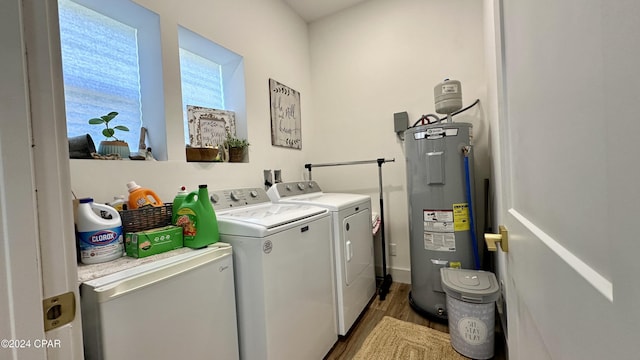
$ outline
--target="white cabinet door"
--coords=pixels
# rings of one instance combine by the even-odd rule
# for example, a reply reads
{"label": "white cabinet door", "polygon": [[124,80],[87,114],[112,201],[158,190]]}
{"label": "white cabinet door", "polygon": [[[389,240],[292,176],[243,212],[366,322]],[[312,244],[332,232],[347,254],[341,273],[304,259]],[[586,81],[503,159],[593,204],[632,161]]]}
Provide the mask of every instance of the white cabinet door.
{"label": "white cabinet door", "polygon": [[640,95],[640,48],[636,36],[640,31],[640,3],[632,1],[503,1],[487,1],[486,18],[494,17],[495,42],[496,54],[490,61],[497,65],[490,88],[489,116],[499,120],[492,122],[493,146],[499,223],[506,225],[509,231],[509,252],[497,254],[498,275],[506,295],[509,355],[513,359],[572,359],[637,358],[640,312],[634,304],[640,303],[640,292],[637,279],[640,244],[637,240],[637,226],[640,176],[636,148],[640,132],[637,105]]}
{"label": "white cabinet door", "polygon": [[[14,0],[0,2],[0,46],[6,50],[1,52],[0,59],[3,69],[0,73],[0,106],[3,112],[0,124],[0,211],[0,275],[0,292],[2,296],[0,304],[0,339],[13,339],[17,340],[40,339],[44,336],[42,317],[42,286],[38,256],[38,237],[34,187],[30,141],[29,105],[26,61],[22,34],[21,1]],[[0,348],[0,359],[17,359],[21,358],[46,359],[46,349],[40,349],[15,346],[3,342]]]}
{"label": "white cabinet door", "polygon": [[[75,316],[71,322],[45,332],[43,316],[43,298],[59,299],[58,295],[73,292],[78,303],[75,245],[69,174],[68,146],[64,108],[56,0],[10,0],[0,2],[0,45],[3,50],[0,59],[3,69],[0,76],[0,107],[3,113],[0,125],[0,209],[0,256],[4,270],[0,272],[0,287],[6,296],[0,301],[0,339],[20,339],[21,348],[0,348],[0,359],[82,359],[82,343],[80,307],[75,306]],[[69,314],[74,312],[70,306],[61,312]]]}

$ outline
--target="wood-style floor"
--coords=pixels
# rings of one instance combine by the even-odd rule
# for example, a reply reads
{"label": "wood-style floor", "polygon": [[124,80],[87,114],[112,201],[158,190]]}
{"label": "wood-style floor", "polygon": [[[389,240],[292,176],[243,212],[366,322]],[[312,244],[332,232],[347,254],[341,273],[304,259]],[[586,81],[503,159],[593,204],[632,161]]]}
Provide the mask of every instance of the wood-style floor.
{"label": "wood-style floor", "polygon": [[[347,360],[352,359],[361,346],[367,336],[384,316],[390,316],[402,320],[418,324],[448,333],[448,327],[446,324],[430,321],[417,314],[409,305],[408,295],[411,288],[409,284],[392,283],[390,290],[384,301],[380,301],[379,295],[373,300],[347,335],[340,338],[325,358],[327,360]],[[496,347],[494,359],[501,360],[506,359],[503,337],[503,333],[496,333],[495,342]]]}

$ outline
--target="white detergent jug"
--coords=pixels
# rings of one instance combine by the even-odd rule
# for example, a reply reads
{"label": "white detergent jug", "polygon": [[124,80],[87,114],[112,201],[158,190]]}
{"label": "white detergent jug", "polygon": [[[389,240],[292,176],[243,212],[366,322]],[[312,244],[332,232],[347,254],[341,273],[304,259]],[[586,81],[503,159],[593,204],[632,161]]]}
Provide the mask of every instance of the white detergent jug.
{"label": "white detergent jug", "polygon": [[[94,203],[92,198],[84,198],[79,200],[77,212],[76,229],[76,236],[79,248],[80,256],[80,261],[85,264],[92,264],[104,262],[116,259],[123,256],[124,252],[122,226],[120,215],[113,207],[102,204]],[[97,214],[96,211],[103,211],[111,216],[111,219],[106,219]]]}

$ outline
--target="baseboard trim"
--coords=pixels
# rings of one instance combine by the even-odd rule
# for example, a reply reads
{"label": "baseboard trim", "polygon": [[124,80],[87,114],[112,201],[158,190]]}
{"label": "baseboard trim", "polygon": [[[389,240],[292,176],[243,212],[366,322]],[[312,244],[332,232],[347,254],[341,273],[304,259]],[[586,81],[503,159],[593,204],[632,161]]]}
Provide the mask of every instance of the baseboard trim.
{"label": "baseboard trim", "polygon": [[[387,270],[391,275],[393,282],[408,284],[411,284],[411,273],[410,269],[396,268],[393,267]],[[376,266],[375,271],[377,276],[382,276],[382,266]]]}

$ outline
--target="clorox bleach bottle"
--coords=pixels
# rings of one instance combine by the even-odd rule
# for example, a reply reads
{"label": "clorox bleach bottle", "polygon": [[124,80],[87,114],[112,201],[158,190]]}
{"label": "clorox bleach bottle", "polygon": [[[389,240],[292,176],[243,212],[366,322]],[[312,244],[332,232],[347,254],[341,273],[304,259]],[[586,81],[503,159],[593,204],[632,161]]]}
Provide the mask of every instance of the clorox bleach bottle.
{"label": "clorox bleach bottle", "polygon": [[186,196],[178,208],[175,224],[183,227],[183,236],[184,246],[196,249],[205,247],[211,244],[216,243],[219,239],[219,234],[216,216],[208,194],[207,185],[199,185],[198,192],[193,191]]}
{"label": "clorox bleach bottle", "polygon": [[137,209],[149,205],[158,207],[164,205],[156,193],[150,189],[144,188],[136,184],[135,181],[130,181],[127,186],[129,193],[128,202],[129,210]]}
{"label": "clorox bleach bottle", "polygon": [[[92,198],[84,198],[79,200],[77,212],[76,229],[76,235],[79,246],[80,256],[80,261],[85,264],[94,264],[113,260],[123,256],[124,252],[123,241],[123,232],[121,220],[119,213],[113,207],[102,204],[94,203]],[[103,211],[111,216],[111,219],[106,219],[97,214],[96,211]]]}

